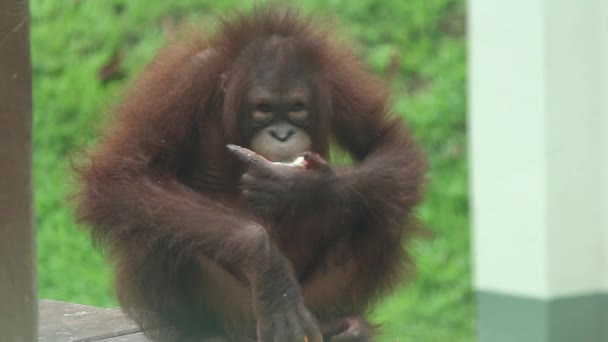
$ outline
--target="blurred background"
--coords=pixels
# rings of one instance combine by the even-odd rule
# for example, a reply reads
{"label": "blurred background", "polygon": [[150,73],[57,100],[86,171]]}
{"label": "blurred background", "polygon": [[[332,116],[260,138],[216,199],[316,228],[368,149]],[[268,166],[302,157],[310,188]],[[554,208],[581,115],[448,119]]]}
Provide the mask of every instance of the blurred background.
{"label": "blurred background", "polygon": [[[381,341],[470,341],[474,339],[473,293],[471,286],[467,189],[466,131],[465,6],[463,0],[357,0],[308,0],[296,3],[305,12],[328,20],[341,38],[351,43],[371,69],[391,85],[394,112],[405,118],[431,159],[430,183],[426,200],[418,211],[420,217],[434,233],[433,239],[416,241],[409,246],[416,256],[418,272],[414,279],[405,279],[405,286],[377,305],[372,318],[383,325]],[[218,15],[252,6],[248,1],[179,0],[154,2],[141,0],[70,1],[31,0],[34,89],[34,165],[38,259],[39,297],[107,307],[117,306],[111,286],[111,270],[101,254],[92,247],[87,233],[76,225],[67,197],[73,185],[70,163],[77,153],[92,144],[107,115],[107,108],[120,98],[121,90],[132,81],[179,25],[190,24],[203,30],[212,28]]]}

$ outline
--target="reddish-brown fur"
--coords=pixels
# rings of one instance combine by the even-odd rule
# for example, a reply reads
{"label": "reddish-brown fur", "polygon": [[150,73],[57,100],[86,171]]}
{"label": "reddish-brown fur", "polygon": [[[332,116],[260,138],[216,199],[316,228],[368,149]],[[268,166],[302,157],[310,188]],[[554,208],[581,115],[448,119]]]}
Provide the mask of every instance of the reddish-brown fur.
{"label": "reddish-brown fur", "polygon": [[[391,117],[388,110],[386,88],[367,71],[350,51],[334,42],[324,32],[316,31],[293,11],[265,8],[223,23],[215,37],[170,45],[150,64],[117,110],[115,119],[88,161],[78,169],[83,185],[77,196],[79,220],[90,226],[95,241],[108,248],[115,265],[118,297],[123,309],[155,338],[166,341],[218,334],[239,341],[246,336],[255,336],[257,319],[266,318],[264,308],[276,311],[290,307],[272,297],[292,297],[295,304],[300,295],[326,334],[343,318],[362,316],[377,297],[394,286],[404,267],[411,264],[402,247],[404,242],[414,229],[413,208],[420,200],[425,168],[421,152],[399,120]],[[315,203],[288,213],[273,221],[259,218],[242,198],[238,184],[243,168],[224,146],[230,143],[244,145],[235,106],[243,89],[225,89],[224,75],[235,70],[243,49],[253,42],[274,35],[292,37],[303,46],[317,93],[321,116],[312,147],[322,156],[327,156],[331,138],[354,157],[354,165],[335,169],[337,187],[324,198],[309,194]],[[253,299],[272,305],[254,307]],[[269,284],[261,293],[257,284]],[[288,285],[293,282],[300,285],[293,289]],[[351,341],[367,341],[366,336]]]}

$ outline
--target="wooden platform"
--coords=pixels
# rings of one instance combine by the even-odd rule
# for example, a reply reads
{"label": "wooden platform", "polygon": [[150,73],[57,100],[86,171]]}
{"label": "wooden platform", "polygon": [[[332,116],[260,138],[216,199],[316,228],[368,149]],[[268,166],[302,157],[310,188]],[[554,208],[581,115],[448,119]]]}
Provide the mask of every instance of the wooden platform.
{"label": "wooden platform", "polygon": [[49,300],[40,300],[39,305],[39,342],[91,342],[95,341],[112,342],[149,342],[133,322],[124,316],[120,309],[109,309]]}

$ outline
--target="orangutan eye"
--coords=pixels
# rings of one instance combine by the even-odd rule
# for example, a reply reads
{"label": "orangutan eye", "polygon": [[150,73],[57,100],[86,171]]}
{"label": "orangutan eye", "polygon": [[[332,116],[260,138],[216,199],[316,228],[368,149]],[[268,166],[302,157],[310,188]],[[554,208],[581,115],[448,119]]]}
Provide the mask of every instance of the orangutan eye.
{"label": "orangutan eye", "polygon": [[256,106],[255,110],[252,113],[252,117],[254,121],[261,122],[268,121],[272,119],[273,117],[272,106],[268,104],[261,104],[257,106]]}
{"label": "orangutan eye", "polygon": [[290,119],[291,120],[297,122],[306,122],[308,119],[309,114],[304,105],[300,103],[293,105],[290,109],[288,115]]}
{"label": "orangutan eye", "polygon": [[292,105],[290,109],[290,112],[296,112],[303,111],[305,109],[305,105],[302,103],[297,103],[293,105]]}
{"label": "orangutan eye", "polygon": [[272,112],[272,107],[270,104],[266,103],[262,103],[257,105],[255,110],[258,111],[266,113],[268,112]]}

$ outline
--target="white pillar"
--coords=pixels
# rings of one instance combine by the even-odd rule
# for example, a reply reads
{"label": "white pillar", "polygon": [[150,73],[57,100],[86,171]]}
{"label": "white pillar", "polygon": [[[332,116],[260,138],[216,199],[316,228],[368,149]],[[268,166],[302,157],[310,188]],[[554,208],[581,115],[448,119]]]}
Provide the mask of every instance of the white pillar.
{"label": "white pillar", "polygon": [[[608,199],[608,1],[600,1],[600,16],[605,19],[601,21],[600,32],[601,46],[601,55],[600,60],[602,61],[601,70],[601,80],[602,84],[600,96],[603,100],[602,107],[603,112],[602,121],[602,132],[601,136],[602,160],[603,162],[601,167],[602,173],[602,204],[604,235],[604,287],[603,285],[604,292],[608,292],[608,227]],[[608,317],[605,318],[608,322]]]}
{"label": "white pillar", "polygon": [[608,5],[602,0],[469,0],[469,33],[470,103],[469,118],[471,158],[474,267],[474,281],[478,296],[480,341],[604,341],[608,336],[608,87]]}

